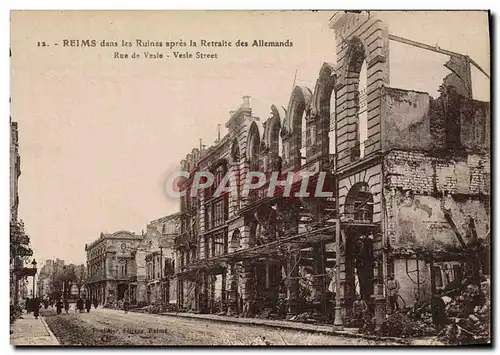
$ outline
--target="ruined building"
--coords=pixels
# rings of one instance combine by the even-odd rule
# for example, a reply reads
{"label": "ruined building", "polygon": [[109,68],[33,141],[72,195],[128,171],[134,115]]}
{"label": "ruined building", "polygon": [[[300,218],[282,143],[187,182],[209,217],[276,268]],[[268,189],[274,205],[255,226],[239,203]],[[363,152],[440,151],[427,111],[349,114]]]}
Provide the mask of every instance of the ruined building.
{"label": "ruined building", "polygon": [[[364,299],[380,324],[387,309],[387,278],[393,273],[401,285],[399,302],[402,306],[414,303],[416,297],[426,297],[463,276],[465,247],[471,243],[489,245],[490,205],[490,103],[472,99],[471,64],[476,65],[469,57],[392,35],[385,24],[374,15],[366,12],[352,13],[337,12],[330,21],[337,45],[337,64],[323,63],[314,88],[295,86],[286,108],[275,102],[261,129],[259,119],[253,116],[248,96],[227,122],[228,133],[208,149],[194,149],[181,163],[182,169],[190,174],[180,185],[182,191],[190,191],[196,171],[211,171],[215,177],[215,183],[192,197],[188,194],[181,198],[181,234],[176,240],[177,300],[182,309],[230,315],[292,317],[305,312],[339,326],[349,320],[351,306],[358,292]],[[390,87],[391,60],[389,47],[403,44],[414,49],[444,56],[448,73],[442,80],[437,98],[425,92]],[[277,170],[280,180],[286,180],[289,172],[308,174],[308,182],[296,178],[272,192],[268,183],[245,196],[243,182],[251,171],[261,171],[269,177]],[[214,196],[214,190],[228,171],[237,179],[238,197],[230,193]],[[311,197],[295,197],[302,184]],[[481,259],[482,273],[489,273],[486,257]],[[314,194],[319,185],[332,196]]]}
{"label": "ruined building", "polygon": [[136,272],[131,283],[131,303],[144,303],[148,304],[161,303],[175,303],[176,299],[176,283],[173,277],[173,269],[175,260],[174,247],[174,243],[175,239],[179,233],[179,212],[151,221],[147,226],[145,235],[141,242],[137,245],[135,258],[136,268]]}

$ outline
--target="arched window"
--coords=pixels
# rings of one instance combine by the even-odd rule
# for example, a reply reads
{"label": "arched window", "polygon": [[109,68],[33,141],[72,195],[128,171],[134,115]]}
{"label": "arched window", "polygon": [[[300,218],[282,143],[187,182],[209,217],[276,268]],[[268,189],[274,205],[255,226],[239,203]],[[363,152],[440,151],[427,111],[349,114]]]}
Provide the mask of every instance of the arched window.
{"label": "arched window", "polygon": [[248,152],[249,152],[248,156],[250,163],[250,169],[253,171],[259,171],[259,158],[260,140],[259,131],[257,125],[253,122],[250,128],[249,135]]}
{"label": "arched window", "polygon": [[233,231],[231,239],[231,245],[232,249],[236,250],[240,248],[241,244],[240,237],[240,233],[239,229],[237,229]]}
{"label": "arched window", "polygon": [[205,229],[208,230],[224,224],[228,216],[228,194],[223,194],[219,196],[213,196],[217,188],[221,183],[227,171],[227,160],[222,160],[210,170],[214,177],[214,183],[204,191],[208,191],[208,198],[205,199]]}
{"label": "arched window", "polygon": [[282,153],[282,147],[280,143],[280,126],[279,121],[274,121],[271,128],[270,133],[270,149],[271,151],[277,153],[280,157]]}
{"label": "arched window", "polygon": [[365,154],[364,155],[365,142],[367,138],[368,125],[367,96],[367,67],[366,62],[367,61],[363,60],[359,76],[359,84],[358,88],[359,96],[358,129],[359,140],[360,146],[360,158],[363,158]]}
{"label": "arched window", "polygon": [[354,106],[356,110],[356,143],[351,152],[351,157],[354,159],[358,159],[364,156],[364,144],[367,138],[367,78],[366,55],[362,42],[357,37],[351,41],[347,77],[347,83],[350,87],[349,91],[355,91],[355,97]]}
{"label": "arched window", "polygon": [[336,94],[334,90],[333,89],[331,94],[330,101],[330,112],[329,131],[328,135],[329,141],[329,154],[335,154],[336,152],[336,128],[335,124],[336,120]]}
{"label": "arched window", "polygon": [[304,110],[303,110],[301,118],[301,126],[300,130],[301,134],[300,147],[300,160],[302,166],[306,163],[306,151],[308,136],[309,133],[307,127],[306,115],[306,111]]}
{"label": "arched window", "polygon": [[240,151],[237,139],[235,138],[234,137],[231,149],[231,154],[233,162],[238,163],[239,163],[241,158],[240,155]]}

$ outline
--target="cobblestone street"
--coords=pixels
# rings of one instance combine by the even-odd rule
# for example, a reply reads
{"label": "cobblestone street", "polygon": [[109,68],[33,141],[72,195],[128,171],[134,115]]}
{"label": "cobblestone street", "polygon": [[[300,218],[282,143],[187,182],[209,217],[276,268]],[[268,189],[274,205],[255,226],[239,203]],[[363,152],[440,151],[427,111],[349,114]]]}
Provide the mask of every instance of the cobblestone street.
{"label": "cobblestone street", "polygon": [[228,323],[216,323],[209,321],[176,317],[172,316],[137,313],[130,312],[126,314],[122,311],[106,309],[92,309],[90,313],[73,313],[56,315],[54,311],[49,310],[44,312],[46,321],[62,345],[95,345],[99,346],[112,345],[161,345],[165,346],[180,345],[298,345],[400,345],[400,343],[387,341],[378,341],[360,338],[351,338],[340,336],[335,336],[288,330],[274,329],[268,327],[244,325]]}

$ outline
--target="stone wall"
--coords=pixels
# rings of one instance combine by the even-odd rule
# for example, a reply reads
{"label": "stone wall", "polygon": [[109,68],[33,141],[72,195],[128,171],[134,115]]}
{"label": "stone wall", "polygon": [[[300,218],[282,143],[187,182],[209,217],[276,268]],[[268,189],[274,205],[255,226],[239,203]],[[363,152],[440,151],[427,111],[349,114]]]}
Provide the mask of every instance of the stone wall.
{"label": "stone wall", "polygon": [[432,145],[432,138],[430,130],[430,119],[429,114],[430,96],[426,93],[389,88],[383,88],[382,100],[384,121],[384,138],[383,145],[384,149],[391,148],[426,149]]}
{"label": "stone wall", "polygon": [[360,13],[350,13],[344,14],[338,13],[331,19],[331,26],[335,31],[335,38],[337,45],[337,80],[335,89],[336,101],[336,127],[337,165],[340,169],[358,160],[352,156],[352,150],[359,144],[358,121],[358,114],[359,108],[356,103],[359,81],[359,70],[354,63],[361,59],[366,62],[367,68],[366,100],[367,104],[367,139],[365,143],[365,156],[381,149],[380,139],[381,123],[380,91],[383,86],[389,84],[389,42],[387,25],[375,17],[364,11]]}

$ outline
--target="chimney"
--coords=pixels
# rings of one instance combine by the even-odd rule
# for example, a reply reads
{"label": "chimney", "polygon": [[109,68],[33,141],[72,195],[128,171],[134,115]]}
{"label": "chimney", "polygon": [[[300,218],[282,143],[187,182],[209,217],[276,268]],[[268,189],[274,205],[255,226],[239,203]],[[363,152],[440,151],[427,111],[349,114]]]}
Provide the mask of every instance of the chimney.
{"label": "chimney", "polygon": [[250,101],[250,96],[243,96],[243,102],[242,107],[246,108],[250,108],[250,104],[249,99]]}

